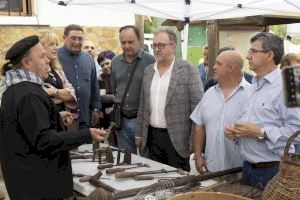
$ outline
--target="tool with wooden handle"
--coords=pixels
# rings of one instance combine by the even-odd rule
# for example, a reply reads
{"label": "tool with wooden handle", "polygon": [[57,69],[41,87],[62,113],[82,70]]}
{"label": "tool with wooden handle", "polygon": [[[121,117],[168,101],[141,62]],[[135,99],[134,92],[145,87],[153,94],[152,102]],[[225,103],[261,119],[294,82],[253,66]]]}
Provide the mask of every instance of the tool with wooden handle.
{"label": "tool with wooden handle", "polygon": [[154,174],[165,173],[176,172],[182,175],[186,174],[185,173],[182,169],[178,168],[180,169],[173,170],[169,170],[169,171],[164,169],[151,171],[139,172],[119,172],[115,173],[115,177],[118,178],[130,178],[140,175]]}
{"label": "tool with wooden handle", "polygon": [[153,176],[141,175],[137,175],[139,176],[136,176],[133,178],[137,181],[148,180],[152,180],[156,178],[159,179],[172,179],[181,178],[179,177],[173,177],[175,176],[170,177],[158,176],[157,177]]}
{"label": "tool with wooden handle", "polygon": [[101,170],[114,167],[117,166],[139,166],[143,165],[147,166],[146,165],[150,167],[148,164],[139,163],[125,164],[127,163],[122,164],[118,164],[109,163],[105,164],[99,164],[97,167],[98,170]]}
{"label": "tool with wooden handle", "polygon": [[102,173],[103,172],[99,171],[94,175],[92,176],[88,175],[83,176],[79,178],[79,182],[85,182],[89,181],[92,177],[95,177],[93,178],[98,180],[102,175]]}
{"label": "tool with wooden handle", "polygon": [[138,168],[143,167],[150,167],[148,164],[138,163],[137,162],[136,166],[132,167],[127,167],[129,168],[124,167],[120,168],[114,168],[108,169],[106,170],[106,174],[111,174],[119,172],[122,172],[128,169]]}

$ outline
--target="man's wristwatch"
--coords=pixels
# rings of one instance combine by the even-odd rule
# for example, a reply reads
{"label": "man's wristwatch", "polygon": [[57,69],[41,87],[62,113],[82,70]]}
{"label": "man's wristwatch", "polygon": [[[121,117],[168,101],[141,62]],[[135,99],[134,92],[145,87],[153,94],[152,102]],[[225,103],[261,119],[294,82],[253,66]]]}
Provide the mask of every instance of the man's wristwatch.
{"label": "man's wristwatch", "polygon": [[260,141],[264,141],[268,139],[265,131],[262,127],[260,130],[260,133],[257,137],[258,140]]}
{"label": "man's wristwatch", "polygon": [[97,112],[101,111],[99,109],[95,108],[94,107],[93,111]]}

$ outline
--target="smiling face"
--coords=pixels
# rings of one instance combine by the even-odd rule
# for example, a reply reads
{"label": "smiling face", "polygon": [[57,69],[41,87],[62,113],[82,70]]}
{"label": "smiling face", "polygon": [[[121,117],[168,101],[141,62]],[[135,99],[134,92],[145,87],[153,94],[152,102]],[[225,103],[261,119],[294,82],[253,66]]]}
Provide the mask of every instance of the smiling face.
{"label": "smiling face", "polygon": [[83,39],[83,32],[79,30],[72,30],[67,34],[69,35],[64,35],[64,41],[66,48],[74,54],[76,54],[80,53],[82,47]]}
{"label": "smiling face", "polygon": [[153,51],[157,62],[160,63],[170,62],[172,59],[173,61],[176,45],[170,41],[168,34],[165,32],[160,32],[156,34],[155,33],[153,40]]}
{"label": "smiling face", "polygon": [[100,65],[102,68],[104,73],[107,74],[111,74],[111,60],[107,58],[105,58],[100,64]]}

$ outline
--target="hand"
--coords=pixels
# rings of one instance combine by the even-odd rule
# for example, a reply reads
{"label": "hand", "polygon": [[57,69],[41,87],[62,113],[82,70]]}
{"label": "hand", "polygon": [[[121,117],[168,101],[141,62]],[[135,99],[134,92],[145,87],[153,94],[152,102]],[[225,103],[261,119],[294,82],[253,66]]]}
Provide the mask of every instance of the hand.
{"label": "hand", "polygon": [[65,126],[68,126],[72,124],[74,117],[73,119],[73,114],[67,111],[62,111],[61,110],[60,115],[63,121]]}
{"label": "hand", "polygon": [[90,128],[90,131],[93,141],[104,141],[107,134],[105,130],[101,129],[102,130],[94,128]]}
{"label": "hand", "polygon": [[235,139],[236,137],[236,135],[234,131],[234,126],[225,126],[224,133],[225,133],[225,137],[226,137],[231,140]]}
{"label": "hand", "polygon": [[239,122],[234,124],[234,130],[236,137],[258,137],[260,134],[261,127],[260,127],[256,124],[249,122]]}
{"label": "hand", "polygon": [[97,125],[99,123],[100,117],[100,112],[98,111],[94,111],[93,109],[92,113],[92,117],[91,115],[92,119],[91,122],[93,126]]}
{"label": "hand", "polygon": [[203,156],[199,155],[201,156],[196,156],[195,154],[195,164],[197,171],[201,174],[203,174],[208,171],[206,166],[205,159],[204,160]]}
{"label": "hand", "polygon": [[135,140],[135,144],[139,151],[141,151],[142,145],[142,138],[140,137],[136,137]]}
{"label": "hand", "polygon": [[48,95],[48,96],[53,97],[55,97],[57,88],[56,88],[53,86],[49,84],[47,84],[48,88],[44,87],[44,89]]}

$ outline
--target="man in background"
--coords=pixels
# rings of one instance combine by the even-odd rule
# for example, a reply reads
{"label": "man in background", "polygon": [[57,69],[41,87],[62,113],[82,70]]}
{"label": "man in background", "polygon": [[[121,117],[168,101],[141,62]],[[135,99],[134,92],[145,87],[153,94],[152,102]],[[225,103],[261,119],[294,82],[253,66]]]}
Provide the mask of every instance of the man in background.
{"label": "man in background", "polygon": [[64,46],[58,50],[58,54],[59,60],[62,66],[66,76],[69,81],[73,86],[75,90],[76,96],[79,103],[79,110],[78,108],[79,118],[78,120],[79,124],[79,128],[85,128],[95,126],[99,123],[101,103],[100,100],[100,92],[98,82],[96,76],[96,70],[95,63],[92,57],[87,53],[81,50],[82,48],[82,44],[84,39],[83,34],[83,29],[80,25],[72,24],[65,27],[64,32]]}
{"label": "man in background", "polygon": [[111,71],[113,89],[114,97],[114,103],[121,103],[125,90],[126,86],[131,75],[134,70],[133,78],[128,91],[125,98],[124,104],[122,108],[122,121],[121,128],[117,132],[118,144],[119,148],[126,149],[133,153],[136,153],[135,138],[136,126],[136,121],[139,104],[139,100],[142,82],[145,68],[149,65],[155,62],[155,58],[150,54],[144,51],[140,47],[140,32],[137,27],[129,25],[120,28],[119,33],[119,37],[123,53],[113,58],[111,65]]}

